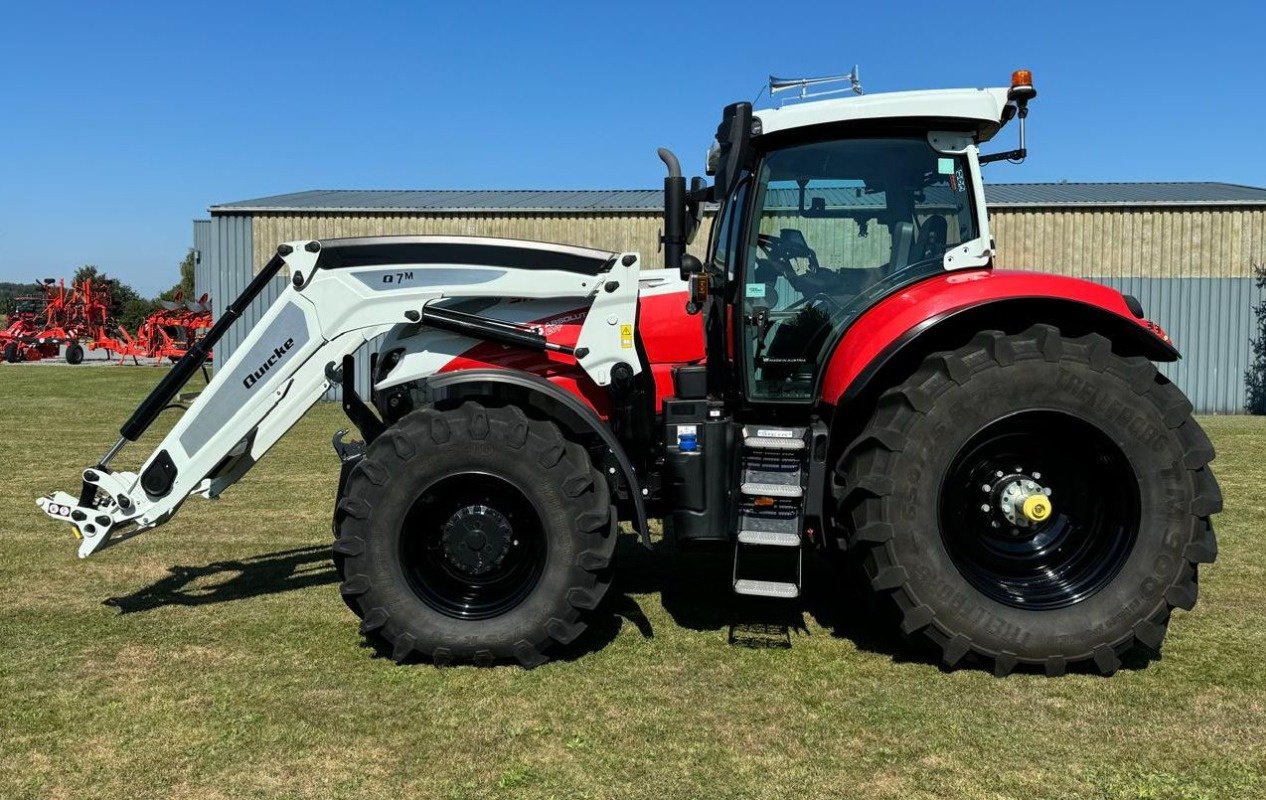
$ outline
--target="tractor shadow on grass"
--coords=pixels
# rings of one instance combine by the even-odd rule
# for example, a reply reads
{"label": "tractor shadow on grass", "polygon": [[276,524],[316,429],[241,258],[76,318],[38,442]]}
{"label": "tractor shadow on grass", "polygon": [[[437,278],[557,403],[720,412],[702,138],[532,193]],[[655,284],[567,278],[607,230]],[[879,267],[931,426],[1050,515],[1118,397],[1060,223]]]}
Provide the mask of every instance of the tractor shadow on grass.
{"label": "tractor shadow on grass", "polygon": [[[806,614],[834,637],[849,640],[860,650],[885,655],[895,662],[939,663],[937,655],[905,641],[898,635],[896,622],[874,608],[847,573],[814,554],[804,560],[804,595],[793,601],[736,596],[731,589],[732,550],[727,547],[693,552],[673,552],[661,542],[651,551],[641,546],[633,535],[622,535],[617,545],[617,566],[613,584],[583,637],[554,653],[558,660],[574,660],[602,649],[614,639],[627,621],[644,638],[654,638],[654,629],[641,604],[654,594],[676,625],[698,631],[729,631],[730,644],[757,649],[792,647],[795,635],[811,635],[804,622]],[[102,603],[128,615],[170,606],[197,606],[234,601],[338,583],[328,546],[312,546],[193,566],[171,566],[166,576],[127,595],[108,598]],[[1145,669],[1157,655],[1135,651],[1124,657],[1123,670]],[[1070,672],[1091,672],[1082,665]]]}
{"label": "tractor shadow on grass", "polygon": [[[732,588],[733,548],[728,545],[717,548],[674,552],[661,541],[653,551],[645,549],[631,536],[622,536],[617,549],[617,575],[607,601],[614,613],[632,621],[646,619],[633,595],[659,595],[660,602],[675,624],[695,631],[729,631],[730,644],[757,649],[793,647],[794,637],[811,635],[805,623],[806,615],[838,638],[850,640],[860,649],[885,655],[896,661],[922,661],[927,657],[905,642],[870,609],[861,593],[849,590],[849,581],[839,568],[812,553],[805,554],[802,596],[792,601],[734,595]],[[642,635],[651,636],[648,624]]]}
{"label": "tractor shadow on grass", "polygon": [[329,546],[313,546],[269,553],[237,560],[216,561],[202,566],[172,566],[164,577],[127,595],[105,599],[102,604],[119,609],[122,614],[143,612],[172,605],[197,606],[232,601],[337,583],[338,578],[333,566]]}

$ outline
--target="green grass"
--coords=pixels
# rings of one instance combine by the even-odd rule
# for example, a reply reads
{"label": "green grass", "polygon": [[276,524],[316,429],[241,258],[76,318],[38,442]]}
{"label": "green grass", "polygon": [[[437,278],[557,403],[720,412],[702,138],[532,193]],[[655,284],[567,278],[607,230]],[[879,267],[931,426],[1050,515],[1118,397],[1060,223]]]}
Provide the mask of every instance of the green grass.
{"label": "green grass", "polygon": [[366,648],[338,595],[326,551],[336,465],[328,437],[343,421],[336,405],[319,406],[242,482],[217,503],[194,498],[172,523],[79,562],[69,532],[44,520],[32,502],[39,493],[75,487],[79,470],[99,457],[134,404],[161,375],[156,368],[0,368],[4,514],[0,526],[0,797],[184,798],[357,797],[761,798],[765,797],[1226,798],[1266,796],[1266,500],[1266,419],[1207,418],[1228,509],[1217,519],[1221,558],[1203,571],[1201,603],[1174,620],[1163,658],[1107,679],[1078,674],[1055,680],[1025,673],[1000,680],[979,671],[947,672],[866,636],[859,620],[844,617],[842,637],[807,615],[789,651],[728,645],[724,591],[662,595],[663,558],[621,546],[625,569],[610,604],[613,612],[582,652],[534,671],[394,665]]}

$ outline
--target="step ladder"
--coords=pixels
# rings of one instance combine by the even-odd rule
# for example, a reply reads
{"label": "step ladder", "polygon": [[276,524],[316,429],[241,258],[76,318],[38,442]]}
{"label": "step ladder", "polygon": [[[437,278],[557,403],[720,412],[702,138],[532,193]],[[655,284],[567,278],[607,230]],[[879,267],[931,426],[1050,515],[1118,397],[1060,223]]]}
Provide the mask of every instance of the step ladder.
{"label": "step ladder", "polygon": [[[799,597],[802,572],[802,532],[807,451],[807,427],[743,426],[740,459],[740,491],[733,573],[733,588],[736,594],[786,599]],[[743,556],[759,553],[765,562],[794,561],[794,581],[767,580],[763,578],[741,577]],[[791,573],[791,564],[787,562],[785,572]]]}

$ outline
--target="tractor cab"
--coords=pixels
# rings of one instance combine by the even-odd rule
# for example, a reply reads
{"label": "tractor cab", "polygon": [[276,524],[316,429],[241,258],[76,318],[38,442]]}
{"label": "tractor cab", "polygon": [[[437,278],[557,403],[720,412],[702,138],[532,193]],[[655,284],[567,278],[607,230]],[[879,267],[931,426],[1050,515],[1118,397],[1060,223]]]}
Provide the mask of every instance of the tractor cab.
{"label": "tractor cab", "polygon": [[[715,395],[739,392],[748,404],[816,404],[824,371],[847,327],[867,309],[902,288],[940,271],[989,267],[993,249],[980,172],[982,161],[1024,157],[1022,150],[982,158],[979,148],[1035,96],[1027,70],[1015,73],[1011,89],[962,89],[863,95],[855,72],[839,79],[770,80],[771,93],[798,87],[801,101],[834,92],[807,93],[807,87],[847,79],[857,96],[804,102],[755,111],[746,102],[728,106],[708,160],[708,173],[717,177],[713,187],[688,193],[686,203],[712,200],[720,206],[703,262],[684,256],[679,268],[691,278],[697,309],[728,319],[726,324],[708,324],[710,358],[727,362],[712,369],[713,384]],[[667,207],[667,216],[679,214],[678,208]]]}
{"label": "tractor cab", "polygon": [[[982,162],[1024,158],[1024,149],[983,157],[979,149],[1013,116],[1022,118],[1034,93],[1027,70],[1015,73],[1010,89],[964,89],[863,95],[855,69],[843,90],[810,93],[808,89],[839,79],[770,80],[771,94],[798,87],[797,102],[755,112],[747,102],[728,105],[707,161],[712,187],[695,178],[688,193],[670,158],[665,190],[665,254],[691,286],[690,312],[705,314],[707,370],[679,369],[676,396],[664,402],[666,469],[675,539],[680,543],[734,543],[734,590],[741,594],[794,598],[799,592],[801,544],[821,536],[829,518],[823,489],[828,460],[836,455],[823,385],[847,329],[870,309],[919,282],[947,271],[989,268],[994,248],[981,181]],[[706,201],[719,205],[703,261],[683,252]],[[706,372],[706,391],[688,376],[690,372]],[[811,99],[843,91],[855,96]]]}

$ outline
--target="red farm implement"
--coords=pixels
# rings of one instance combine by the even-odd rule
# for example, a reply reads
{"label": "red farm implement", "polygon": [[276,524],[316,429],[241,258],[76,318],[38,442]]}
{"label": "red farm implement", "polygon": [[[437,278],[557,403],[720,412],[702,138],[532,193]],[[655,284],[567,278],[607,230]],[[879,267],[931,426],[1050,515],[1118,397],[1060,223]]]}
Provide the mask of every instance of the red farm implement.
{"label": "red farm implement", "polygon": [[64,281],[45,280],[37,285],[45,296],[19,298],[19,310],[9,327],[0,334],[5,360],[11,363],[56,357],[65,345],[67,363],[76,364],[83,360],[84,350],[80,340],[94,340],[105,327],[110,305],[109,289],[94,288],[91,279],[67,288]]}
{"label": "red farm implement", "polygon": [[184,356],[192,343],[202,336],[203,332],[211,327],[212,319],[209,297],[205,293],[196,301],[184,301],[182,294],[177,293],[171,301],[160,301],[160,308],[146,317],[138,327],[134,337],[122,324],[117,327],[118,337],[107,335],[103,327],[89,345],[93,349],[103,349],[118,355],[120,365],[130,356],[136,364],[140,358],[155,359],[157,364],[165,359],[175,360]]}

